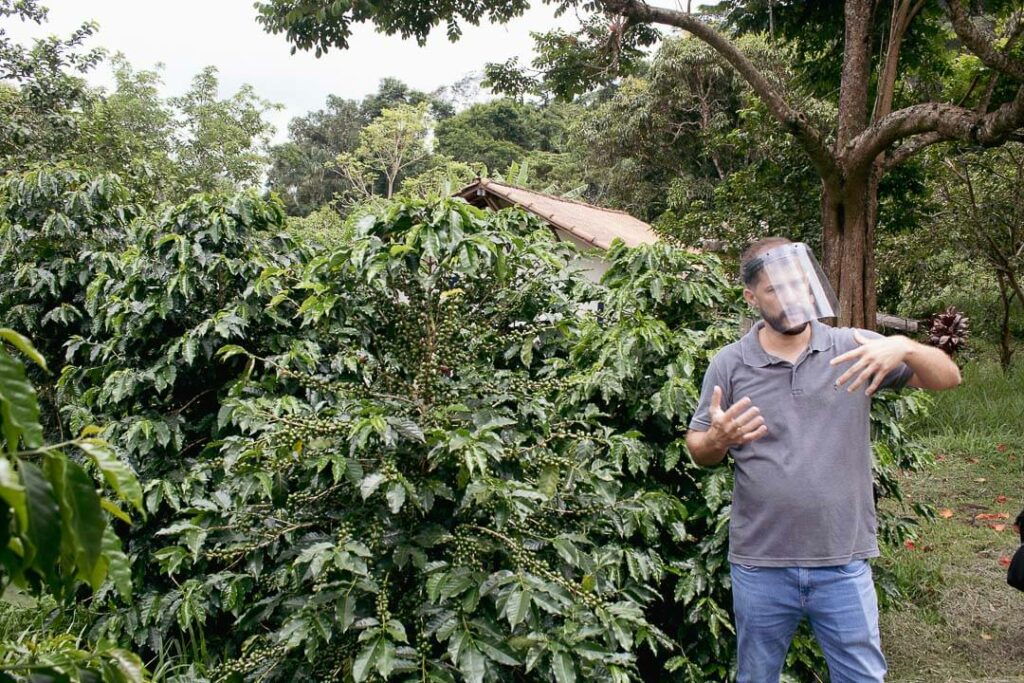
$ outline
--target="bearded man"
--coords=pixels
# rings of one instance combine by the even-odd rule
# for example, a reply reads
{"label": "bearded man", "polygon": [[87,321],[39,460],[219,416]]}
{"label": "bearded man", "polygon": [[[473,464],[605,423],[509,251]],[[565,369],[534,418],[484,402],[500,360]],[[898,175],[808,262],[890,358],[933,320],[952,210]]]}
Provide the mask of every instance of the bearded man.
{"label": "bearded man", "polygon": [[868,559],[878,556],[870,442],[870,406],[876,391],[908,385],[929,390],[948,389],[961,383],[959,369],[945,353],[902,336],[885,337],[865,330],[831,327],[818,319],[835,317],[836,297],[809,247],[776,236],[753,243],[740,257],[745,299],[762,317],[741,340],[723,348],[711,361],[686,439],[693,460],[704,467],[718,464],[731,452],[735,467],[729,549],[738,650],[738,683],[778,683],[795,628],[806,617],[824,652],[833,683],[882,681],[887,669],[880,645],[877,602]]}

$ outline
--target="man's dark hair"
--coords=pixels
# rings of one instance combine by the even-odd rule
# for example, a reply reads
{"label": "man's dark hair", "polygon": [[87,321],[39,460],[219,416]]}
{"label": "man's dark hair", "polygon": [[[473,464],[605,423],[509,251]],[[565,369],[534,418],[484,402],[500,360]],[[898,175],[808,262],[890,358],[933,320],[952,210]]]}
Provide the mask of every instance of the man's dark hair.
{"label": "man's dark hair", "polygon": [[763,261],[759,258],[761,254],[775,247],[792,243],[790,239],[779,236],[773,236],[760,239],[750,243],[741,255],[740,264],[740,272],[743,283],[748,286],[755,282],[763,267]]}

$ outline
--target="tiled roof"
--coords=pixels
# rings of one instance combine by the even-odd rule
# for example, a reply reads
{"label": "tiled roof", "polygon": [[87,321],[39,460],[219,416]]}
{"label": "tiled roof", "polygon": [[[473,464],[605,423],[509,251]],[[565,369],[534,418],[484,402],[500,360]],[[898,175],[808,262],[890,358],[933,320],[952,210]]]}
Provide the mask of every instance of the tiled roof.
{"label": "tiled roof", "polygon": [[516,187],[486,179],[479,179],[456,193],[475,206],[488,206],[485,196],[490,195],[499,199],[501,204],[514,204],[544,219],[559,229],[582,241],[602,249],[608,249],[615,238],[620,238],[628,247],[657,242],[659,238],[650,225],[623,212],[594,206],[589,204]]}

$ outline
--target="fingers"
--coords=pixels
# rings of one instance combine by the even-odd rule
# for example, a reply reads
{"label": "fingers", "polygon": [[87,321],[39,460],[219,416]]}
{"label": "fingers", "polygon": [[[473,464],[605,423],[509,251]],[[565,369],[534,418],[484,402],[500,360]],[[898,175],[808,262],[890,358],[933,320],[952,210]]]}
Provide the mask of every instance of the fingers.
{"label": "fingers", "polygon": [[741,442],[745,444],[756,440],[762,438],[768,434],[767,426],[763,425],[753,431],[749,432],[742,437]]}
{"label": "fingers", "polygon": [[866,391],[867,396],[871,396],[877,391],[887,374],[879,371],[875,373],[874,378],[871,384]]}
{"label": "fingers", "polygon": [[830,361],[830,365],[834,366],[844,362],[851,361],[860,357],[865,353],[866,349],[862,346],[840,355]]}
{"label": "fingers", "polygon": [[751,407],[735,419],[735,424],[739,427],[747,428],[748,424],[760,416],[760,409],[756,407]]}
{"label": "fingers", "polygon": [[714,385],[710,406],[710,412],[715,413],[721,411],[721,405],[722,391],[720,386]]}
{"label": "fingers", "polygon": [[830,365],[835,365],[853,360],[862,356],[868,350],[863,346],[875,340],[865,336],[858,331],[854,331],[854,338],[861,346],[844,353],[831,360]]}
{"label": "fingers", "polygon": [[724,443],[735,445],[748,443],[767,434],[767,428],[759,408],[752,406],[750,397],[744,397],[723,412],[720,410],[712,414],[712,427],[720,436]]}
{"label": "fingers", "polygon": [[743,397],[731,406],[723,415],[726,419],[733,420],[751,405],[751,399],[748,397]]}
{"label": "fingers", "polygon": [[861,372],[870,364],[870,360],[866,358],[862,358],[862,359],[846,370],[836,381],[836,386],[841,386],[855,375]]}
{"label": "fingers", "polygon": [[851,393],[868,381],[877,373],[873,366],[870,366],[864,369],[853,383],[848,387],[847,391]]}

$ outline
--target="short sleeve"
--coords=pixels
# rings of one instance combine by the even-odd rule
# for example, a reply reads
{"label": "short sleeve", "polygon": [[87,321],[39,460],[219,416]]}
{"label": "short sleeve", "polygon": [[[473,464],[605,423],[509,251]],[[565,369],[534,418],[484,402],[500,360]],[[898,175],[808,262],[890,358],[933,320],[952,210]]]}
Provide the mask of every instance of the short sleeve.
{"label": "short sleeve", "polygon": [[[884,389],[891,389],[898,390],[904,387],[914,374],[912,369],[907,363],[902,363],[887,374],[879,386],[879,390]],[[856,329],[861,335],[873,339],[883,338],[885,336],[876,332],[862,329]]]}
{"label": "short sleeve", "polygon": [[697,431],[706,431],[711,428],[710,407],[714,386],[719,386],[722,390],[722,405],[731,405],[731,389],[725,363],[723,359],[723,355],[720,351],[712,360],[704,376],[701,392],[697,407],[689,423],[689,429]]}

